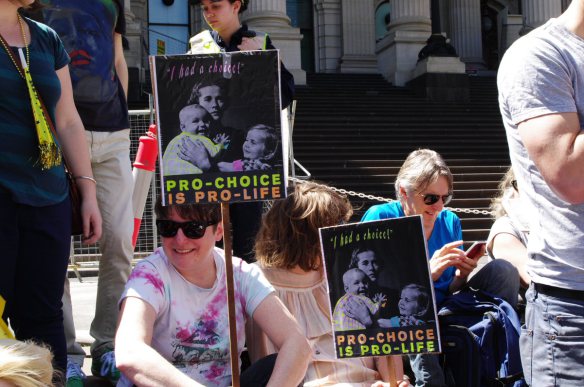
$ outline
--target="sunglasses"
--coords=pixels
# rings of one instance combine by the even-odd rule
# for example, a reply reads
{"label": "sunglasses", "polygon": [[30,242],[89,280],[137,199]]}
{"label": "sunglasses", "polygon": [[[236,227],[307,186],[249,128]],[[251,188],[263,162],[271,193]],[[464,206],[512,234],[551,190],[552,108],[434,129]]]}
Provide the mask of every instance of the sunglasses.
{"label": "sunglasses", "polygon": [[204,236],[207,227],[218,223],[216,222],[207,222],[206,224],[202,224],[196,221],[181,222],[177,222],[170,220],[157,220],[156,224],[158,232],[162,237],[168,238],[176,236],[179,229],[182,229],[183,233],[187,238],[192,239],[199,239]]}
{"label": "sunglasses", "polygon": [[511,183],[512,186],[515,190],[516,191],[518,192],[518,189],[517,180],[512,180]]}
{"label": "sunglasses", "polygon": [[452,193],[447,194],[449,195],[445,195],[427,194],[418,194],[423,197],[424,204],[428,205],[432,205],[436,203],[441,199],[442,199],[444,205],[446,205],[451,201],[453,197]]}

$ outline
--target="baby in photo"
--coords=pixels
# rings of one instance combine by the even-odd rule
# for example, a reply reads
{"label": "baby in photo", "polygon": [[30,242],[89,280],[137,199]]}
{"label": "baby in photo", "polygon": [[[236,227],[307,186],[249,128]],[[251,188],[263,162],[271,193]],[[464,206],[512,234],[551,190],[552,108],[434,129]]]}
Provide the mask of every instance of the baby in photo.
{"label": "baby in photo", "polygon": [[174,138],[167,146],[163,156],[163,176],[194,174],[199,174],[203,171],[187,161],[183,160],[180,156],[181,151],[180,146],[183,138],[188,137],[203,144],[210,157],[217,157],[221,151],[227,148],[229,141],[228,135],[219,135],[213,140],[208,138],[211,119],[210,115],[204,108],[197,104],[186,105],[179,113],[179,117],[181,133]]}
{"label": "baby in photo", "polygon": [[346,271],[343,275],[343,283],[346,294],[339,299],[336,304],[333,315],[333,323],[336,331],[342,331],[360,329],[365,329],[365,326],[358,321],[352,318],[347,315],[347,308],[350,303],[355,302],[363,302],[367,307],[372,315],[375,315],[379,310],[382,302],[386,301],[385,297],[381,294],[377,294],[371,299],[369,293],[369,285],[370,281],[368,276],[360,269],[354,268]]}
{"label": "baby in photo", "polygon": [[400,315],[392,317],[389,319],[379,319],[378,323],[380,327],[400,327],[416,325],[420,325],[424,323],[424,321],[420,319],[427,313],[430,303],[430,297],[426,288],[417,284],[409,284],[402,289],[400,298],[398,305]]}
{"label": "baby in photo", "polygon": [[252,126],[248,129],[245,141],[243,145],[243,159],[232,161],[234,162],[219,162],[218,165],[219,170],[224,172],[261,170],[273,169],[279,142],[278,134],[275,129],[269,126],[260,124]]}

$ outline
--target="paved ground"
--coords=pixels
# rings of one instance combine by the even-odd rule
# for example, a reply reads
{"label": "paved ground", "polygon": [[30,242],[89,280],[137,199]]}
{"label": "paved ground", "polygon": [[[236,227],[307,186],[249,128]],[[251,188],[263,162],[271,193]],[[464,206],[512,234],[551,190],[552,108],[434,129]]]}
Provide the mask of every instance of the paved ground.
{"label": "paved ground", "polygon": [[[89,355],[89,346],[93,340],[89,334],[89,329],[95,310],[95,301],[97,290],[97,277],[83,277],[83,282],[79,282],[77,278],[70,278],[70,285],[73,308],[73,312],[76,329],[77,341],[81,343]],[[91,368],[91,357],[86,357],[83,368],[87,375],[91,375],[90,366]]]}

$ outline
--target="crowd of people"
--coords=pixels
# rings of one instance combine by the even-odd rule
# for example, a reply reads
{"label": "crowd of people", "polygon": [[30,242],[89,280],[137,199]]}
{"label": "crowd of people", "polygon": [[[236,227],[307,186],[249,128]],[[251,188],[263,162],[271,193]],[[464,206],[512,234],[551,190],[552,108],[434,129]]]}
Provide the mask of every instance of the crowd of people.
{"label": "crowd of people", "polygon": [[[446,207],[454,195],[454,178],[444,159],[432,149],[416,149],[407,156],[394,182],[396,201],[369,207],[360,222],[420,216],[433,289],[412,283],[394,289],[377,280],[384,268],[380,250],[356,247],[342,276],[343,296],[331,306],[318,229],[348,223],[354,214],[348,198],[323,184],[299,181],[262,216],[262,202],[233,204],[234,258],[219,247],[225,229],[219,204],[156,204],[155,215],[161,246],[131,269],[133,222],[126,65],[121,41],[125,32],[124,5],[121,0],[45,0],[0,0],[0,82],[9,92],[0,95],[0,197],[0,241],[5,250],[0,273],[0,300],[7,301],[2,316],[17,339],[0,339],[0,386],[84,385],[86,377],[82,370],[84,351],[76,341],[66,269],[70,251],[71,217],[67,171],[82,196],[83,241],[88,244],[99,242],[101,253],[95,317],[91,326],[92,374],[119,386],[229,386],[232,382],[230,323],[236,326],[238,360],[246,348],[250,362],[241,373],[241,386],[410,386],[401,355],[338,359],[335,350],[335,330],[400,328],[423,324],[432,303],[439,308],[446,298],[472,287],[506,300],[514,309],[526,305],[520,345],[525,381],[530,385],[578,385],[584,377],[579,366],[584,360],[584,291],[582,249],[584,242],[584,150],[581,119],[584,107],[584,0],[573,0],[565,13],[515,42],[505,54],[498,73],[499,100],[512,163],[491,206],[496,218],[482,254],[468,256],[463,249],[461,220]],[[230,128],[221,121],[227,106],[223,83],[197,84],[179,113],[180,132],[162,155],[169,174],[265,170],[272,168],[278,135],[270,125]],[[249,30],[239,19],[251,0],[198,0],[218,50],[226,52],[275,48],[267,34]],[[420,386],[447,386],[438,354],[420,353],[407,356],[413,384]],[[294,79],[280,62],[282,108],[293,99]],[[235,316],[229,317],[226,278],[232,272]],[[486,253],[490,259],[479,269],[477,259]]]}

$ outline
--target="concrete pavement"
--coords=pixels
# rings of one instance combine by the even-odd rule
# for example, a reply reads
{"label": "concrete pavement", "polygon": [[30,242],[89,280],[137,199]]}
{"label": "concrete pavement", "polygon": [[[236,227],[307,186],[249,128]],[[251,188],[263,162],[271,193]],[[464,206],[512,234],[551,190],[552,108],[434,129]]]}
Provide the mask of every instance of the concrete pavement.
{"label": "concrete pavement", "polygon": [[83,277],[83,282],[81,282],[75,277],[69,278],[73,310],[73,315],[75,324],[77,340],[84,348],[87,355],[84,363],[83,370],[87,375],[91,375],[91,358],[89,355],[89,347],[94,340],[89,334],[90,327],[95,311],[95,303],[97,291],[97,277]]}

